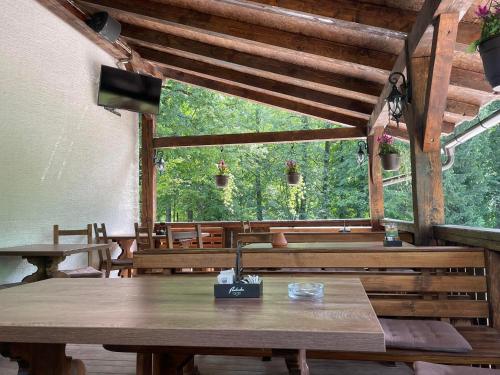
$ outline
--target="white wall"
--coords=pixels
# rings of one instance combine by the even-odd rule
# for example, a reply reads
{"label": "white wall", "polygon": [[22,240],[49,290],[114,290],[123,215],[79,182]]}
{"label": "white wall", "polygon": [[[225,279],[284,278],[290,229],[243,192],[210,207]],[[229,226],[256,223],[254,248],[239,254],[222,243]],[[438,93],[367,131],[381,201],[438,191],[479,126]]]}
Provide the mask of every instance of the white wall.
{"label": "white wall", "polygon": [[[83,227],[88,223],[105,222],[109,232],[131,232],[138,215],[138,156],[137,115],[123,110],[121,118],[96,105],[97,89],[101,64],[116,66],[110,56],[67,24],[33,0],[3,1],[0,16],[0,247],[33,243],[51,243],[53,223],[69,229]],[[0,257],[0,283],[18,281],[34,269],[26,261],[13,257]],[[65,259],[64,268],[86,265],[86,255],[80,254]]]}

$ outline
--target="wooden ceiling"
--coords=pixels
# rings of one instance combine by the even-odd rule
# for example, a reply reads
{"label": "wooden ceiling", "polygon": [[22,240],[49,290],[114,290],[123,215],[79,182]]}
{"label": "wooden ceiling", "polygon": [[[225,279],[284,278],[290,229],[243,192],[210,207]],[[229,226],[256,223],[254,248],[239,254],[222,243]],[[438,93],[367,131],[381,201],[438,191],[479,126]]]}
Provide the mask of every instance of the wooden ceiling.
{"label": "wooden ceiling", "polygon": [[[424,0],[252,0],[74,0],[73,2],[88,15],[98,11],[107,11],[122,24],[122,44],[134,50],[132,62],[135,70],[144,71],[172,79],[357,128],[365,133],[378,124],[388,124],[383,102],[388,88],[387,80],[390,72],[397,68],[405,69],[405,40],[416,55],[432,33],[425,20],[433,17],[445,8],[454,10],[462,16],[458,31],[442,132],[451,132],[456,124],[477,114],[479,107],[493,99],[491,88],[484,78],[482,64],[478,54],[465,53],[466,46],[480,35],[480,26],[474,22],[473,7],[480,1],[466,0],[427,1],[423,8],[434,9],[429,15],[420,13]],[[82,21],[86,18],[65,0],[38,0],[120,59],[127,56],[126,48],[110,44],[96,36]],[[405,139],[407,135],[404,125],[397,130],[392,124],[388,129],[396,136]]]}

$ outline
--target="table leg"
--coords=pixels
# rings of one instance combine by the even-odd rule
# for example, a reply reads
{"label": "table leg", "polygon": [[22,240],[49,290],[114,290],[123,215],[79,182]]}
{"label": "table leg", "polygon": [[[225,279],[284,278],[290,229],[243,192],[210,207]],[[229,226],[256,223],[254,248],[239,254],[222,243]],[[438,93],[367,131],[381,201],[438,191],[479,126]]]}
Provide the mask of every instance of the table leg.
{"label": "table leg", "polygon": [[[131,259],[132,257],[132,253],[131,248],[135,240],[133,239],[129,239],[127,240],[118,240],[117,243],[121,250],[121,252],[118,257],[118,259]],[[119,271],[119,275],[123,277],[128,277],[132,276],[128,273],[133,271],[126,269]]]}
{"label": "table leg", "polygon": [[27,283],[39,281],[44,280],[49,278],[62,277],[68,277],[63,273],[58,271],[58,267],[61,262],[64,261],[65,257],[43,257],[27,256],[29,257],[24,257],[30,264],[34,265],[37,269],[34,273],[23,278],[22,282]]}
{"label": "table leg", "polygon": [[272,350],[273,356],[285,357],[284,358],[290,375],[309,375],[309,370],[306,359],[306,350]]}
{"label": "table leg", "polygon": [[193,357],[193,354],[169,353],[153,353],[153,375],[184,375],[184,366],[192,361]]}
{"label": "table leg", "polygon": [[14,361],[18,361],[19,369],[18,375],[86,375],[86,370],[83,362],[66,356],[65,349],[65,344],[41,344],[19,343],[9,343],[5,344],[0,344],[0,354]]}
{"label": "table leg", "polygon": [[136,375],[152,375],[152,353],[137,353],[136,368]]}

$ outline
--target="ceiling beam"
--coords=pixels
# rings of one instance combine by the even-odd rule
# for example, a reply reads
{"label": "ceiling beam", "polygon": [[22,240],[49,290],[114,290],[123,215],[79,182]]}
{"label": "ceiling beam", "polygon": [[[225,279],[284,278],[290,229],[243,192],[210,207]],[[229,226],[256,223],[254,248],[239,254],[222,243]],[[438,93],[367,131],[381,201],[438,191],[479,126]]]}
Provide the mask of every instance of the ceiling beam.
{"label": "ceiling beam", "polygon": [[[356,1],[348,0],[338,0],[334,1],[328,0],[251,0],[254,2],[282,8],[294,11],[301,12],[349,21],[382,28],[389,29],[405,33],[409,32],[414,24],[421,6],[415,4],[420,2],[411,2],[407,0],[386,2],[375,2],[372,0],[360,0]],[[474,18],[466,16],[459,26],[459,43],[469,44],[480,36],[480,27],[477,23],[473,22]]]}
{"label": "ceiling beam", "polygon": [[152,49],[141,47],[136,47],[136,50],[147,59],[154,62],[165,66],[177,68],[205,75],[217,79],[233,82],[289,97],[314,103],[320,105],[337,108],[346,111],[369,115],[373,108],[372,104],[338,96],[298,86],[261,77],[257,75],[243,72],[236,70],[238,66],[227,64],[223,66],[214,65]]}
{"label": "ceiling beam", "polygon": [[[432,24],[434,19],[441,14],[448,13],[457,13],[459,21],[471,5],[473,0],[426,0],[419,13],[412,29],[408,35],[407,45],[409,46],[400,53],[392,70],[394,72],[404,72],[406,68],[406,63],[408,58],[407,51],[412,56],[419,56],[430,55],[430,50],[432,42],[426,34],[432,31]],[[388,122],[388,116],[385,103],[392,85],[387,81],[368,123],[368,131],[372,134],[375,127],[382,126]]]}
{"label": "ceiling beam", "polygon": [[[144,43],[139,46],[135,46],[136,50],[143,56],[152,62],[184,70],[201,74],[217,79],[240,84],[263,90],[269,93],[276,94],[290,98],[306,101],[318,106],[326,106],[338,112],[349,113],[362,118],[369,118],[362,115],[368,115],[372,109],[372,102],[365,102],[365,97],[358,97],[354,99],[333,95],[309,88],[300,81],[296,81],[292,84],[288,83],[287,77],[280,77],[275,75],[271,78],[267,78],[264,71],[253,69],[242,69],[241,65],[228,64],[218,60],[208,59],[200,61],[190,58],[175,55],[168,52],[164,49],[160,50],[141,47]],[[477,112],[479,106],[449,100],[447,110],[453,111],[447,115],[446,122],[450,119],[454,122],[464,116],[474,116]],[[157,47],[156,45],[146,44],[150,47]]]}
{"label": "ceiling beam", "polygon": [[322,108],[263,92],[257,91],[248,87],[244,87],[228,82],[223,82],[190,72],[186,72],[178,69],[161,67],[161,70],[165,77],[181,82],[205,88],[238,97],[258,103],[268,105],[279,108],[329,121],[336,124],[340,124],[362,128],[366,125],[366,121],[360,118],[338,113],[328,109]]}
{"label": "ceiling beam", "polygon": [[155,138],[152,145],[156,148],[200,147],[231,145],[258,144],[270,144],[301,142],[330,141],[338,140],[361,139],[366,137],[362,130],[355,128],[335,128],[331,129],[303,130],[254,133],[211,135],[192,136],[168,137]]}
{"label": "ceiling beam", "polygon": [[[334,73],[374,82],[384,84],[396,59],[397,55],[368,48],[360,48],[349,44],[349,38],[343,38],[343,44],[327,40],[239,21],[157,2],[130,0],[86,0],[78,2],[92,10],[106,10],[121,22],[155,30],[189,39],[254,55]],[[456,83],[468,88],[490,91],[490,88],[482,75],[468,78],[468,75],[458,74]],[[453,69],[451,78],[453,85],[456,75]]]}
{"label": "ceiling beam", "polygon": [[383,88],[383,84],[331,72],[325,71],[261,56],[237,51],[232,49],[209,44],[129,24],[123,23],[122,28],[122,34],[130,45],[161,49],[183,56],[193,56],[202,61],[209,59],[222,61],[261,71],[264,74],[268,73],[267,77],[280,76],[292,80],[309,83],[309,87],[337,95],[354,98],[364,97],[366,101],[375,103]]}

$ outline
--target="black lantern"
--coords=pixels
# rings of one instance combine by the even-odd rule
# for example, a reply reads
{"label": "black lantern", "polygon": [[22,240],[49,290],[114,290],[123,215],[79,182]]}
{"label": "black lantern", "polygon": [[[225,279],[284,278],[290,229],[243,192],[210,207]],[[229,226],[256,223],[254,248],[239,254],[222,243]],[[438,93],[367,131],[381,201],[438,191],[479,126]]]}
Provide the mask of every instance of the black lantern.
{"label": "black lantern", "polygon": [[[405,76],[399,72],[393,72],[389,77],[389,81],[392,85],[392,89],[387,99],[388,107],[390,115],[396,122],[399,128],[399,121],[403,114],[404,105],[408,102],[406,93],[407,87]],[[397,81],[398,83],[400,77],[403,81],[402,86],[403,92],[400,91],[397,86]]]}
{"label": "black lantern", "polygon": [[163,157],[163,153],[155,151],[155,155],[154,156],[153,161],[160,175],[161,175],[164,173],[165,165],[165,161]]}
{"label": "black lantern", "polygon": [[365,149],[367,155],[368,151],[367,143],[363,141],[359,141],[358,143],[358,147],[357,158],[358,165],[361,165],[364,161],[366,156],[365,155]]}

